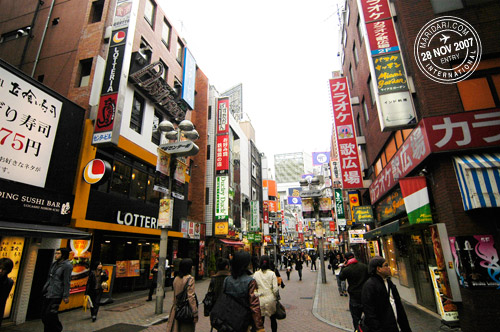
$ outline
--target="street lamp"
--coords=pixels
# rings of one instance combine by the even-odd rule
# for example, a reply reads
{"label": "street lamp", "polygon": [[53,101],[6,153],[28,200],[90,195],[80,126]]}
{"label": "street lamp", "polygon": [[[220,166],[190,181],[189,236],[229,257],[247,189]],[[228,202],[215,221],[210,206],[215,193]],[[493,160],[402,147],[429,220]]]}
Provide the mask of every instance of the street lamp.
{"label": "street lamp", "polygon": [[320,268],[322,280],[323,284],[327,283],[326,278],[326,272],[324,264],[323,239],[324,230],[321,222],[319,216],[319,198],[322,197],[322,191],[317,188],[320,184],[322,180],[317,176],[315,176],[311,179],[303,179],[299,180],[300,187],[306,187],[310,190],[306,191],[302,191],[301,196],[303,198],[314,198],[315,225],[315,234],[319,241],[318,247],[320,259]]}
{"label": "street lamp", "polygon": [[[170,155],[168,186],[168,192],[166,198],[173,199],[172,192],[172,182],[175,172],[175,161],[178,156],[193,156],[197,154],[199,150],[198,146],[192,142],[200,137],[191,121],[187,120],[181,121],[177,128],[168,120],[163,120],[158,126],[158,130],[166,136],[170,143],[162,144],[158,147]],[[159,314],[163,313],[163,301],[165,293],[164,289],[165,279],[165,266],[168,242],[168,227],[161,227],[160,246],[157,281],[155,314]],[[173,214],[173,204],[170,213]],[[185,137],[185,141],[180,139]]]}

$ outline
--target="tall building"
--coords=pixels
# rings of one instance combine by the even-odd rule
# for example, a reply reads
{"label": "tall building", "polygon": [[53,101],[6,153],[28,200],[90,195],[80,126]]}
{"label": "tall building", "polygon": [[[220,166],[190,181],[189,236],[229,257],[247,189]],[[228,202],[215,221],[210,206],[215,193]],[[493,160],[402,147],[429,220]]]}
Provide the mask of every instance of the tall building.
{"label": "tall building", "polygon": [[[73,231],[66,234],[35,234],[19,228],[17,233],[25,242],[19,273],[23,276],[23,283],[17,286],[13,298],[13,309],[7,319],[19,323],[37,317],[43,283],[53,257],[53,250],[61,246],[73,248],[74,263],[84,262],[82,266],[75,266],[70,302],[61,306],[61,310],[81,306],[90,259],[100,260],[114,277],[113,293],[148,288],[151,264],[158,255],[160,238],[159,203],[168,187],[169,177],[172,184],[173,210],[166,258],[189,257],[194,261],[196,278],[204,274],[204,249],[200,243],[205,233],[205,186],[208,126],[208,79],[198,66],[185,41],[172,26],[166,13],[153,0],[117,0],[71,1],[22,1],[5,3],[0,14],[0,58],[31,76],[40,83],[79,105],[86,118],[68,134],[67,144],[78,144],[78,163],[75,167],[74,205],[70,208]],[[164,120],[170,120],[176,127],[184,119],[192,120],[201,137],[197,142],[199,149],[197,156],[172,158],[170,171],[162,175],[157,170],[158,149],[169,141],[159,133],[158,126]],[[72,158],[61,157],[61,171],[66,169],[72,164]],[[90,236],[90,240],[77,240],[76,229]],[[52,221],[35,219],[29,221],[36,226]],[[4,242],[6,233],[1,233]]]}
{"label": "tall building", "polygon": [[[361,195],[361,205],[371,205],[375,218],[364,238],[368,241],[361,253],[384,255],[390,265],[394,281],[403,299],[413,304],[438,313],[447,325],[460,325],[462,331],[494,330],[499,324],[500,281],[493,271],[492,260],[497,261],[500,237],[498,226],[499,188],[499,91],[500,9],[498,1],[382,1],[348,0],[342,15],[341,63],[352,101],[353,120],[361,153],[365,155],[363,173],[365,185],[357,187]],[[332,97],[336,98],[342,84],[333,79],[331,83]],[[411,195],[417,190],[423,201],[414,202]],[[333,134],[342,140],[341,133],[338,126]],[[492,254],[484,256],[485,249]]]}

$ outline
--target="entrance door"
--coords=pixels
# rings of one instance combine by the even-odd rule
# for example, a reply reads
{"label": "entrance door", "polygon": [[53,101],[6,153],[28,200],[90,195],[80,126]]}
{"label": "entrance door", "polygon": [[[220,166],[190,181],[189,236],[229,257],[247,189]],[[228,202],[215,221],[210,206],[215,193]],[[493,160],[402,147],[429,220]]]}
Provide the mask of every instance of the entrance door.
{"label": "entrance door", "polygon": [[26,320],[32,320],[41,318],[42,289],[47,279],[50,270],[50,266],[53,261],[54,255],[54,249],[39,249],[37,257],[32,284],[28,306]]}
{"label": "entrance door", "polygon": [[[412,254],[410,257],[411,261],[411,265],[417,299],[417,303],[435,312],[436,310],[436,305],[433,290],[432,282],[428,266],[433,265],[434,257],[428,253],[432,253],[432,242],[430,242],[429,230],[425,230],[425,231],[412,234],[411,239],[412,244],[411,247]],[[429,252],[427,246],[427,242],[431,243]]]}

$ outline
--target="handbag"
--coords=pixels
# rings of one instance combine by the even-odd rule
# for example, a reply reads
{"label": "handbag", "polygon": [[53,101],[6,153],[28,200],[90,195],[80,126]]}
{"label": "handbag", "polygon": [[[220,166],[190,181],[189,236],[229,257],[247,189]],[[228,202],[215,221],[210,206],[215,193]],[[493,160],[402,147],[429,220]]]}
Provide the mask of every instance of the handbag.
{"label": "handbag", "polygon": [[276,319],[281,320],[286,318],[286,311],[284,307],[279,300],[276,300],[276,311],[274,315],[273,315]]}
{"label": "handbag", "polygon": [[204,306],[204,316],[207,317],[209,316],[212,309],[215,303],[215,297],[216,295],[213,289],[213,278],[210,283],[210,285],[206,295],[202,302],[203,302]]}
{"label": "handbag", "polygon": [[224,290],[218,298],[210,314],[210,318],[211,326],[220,332],[246,332],[251,322],[251,312],[249,306],[242,301],[226,293],[225,294],[225,286]]}
{"label": "handbag", "polygon": [[193,322],[194,318],[194,315],[189,302],[187,291],[188,284],[191,278],[189,278],[186,283],[182,292],[176,296],[176,304],[175,319],[180,322],[187,323]]}

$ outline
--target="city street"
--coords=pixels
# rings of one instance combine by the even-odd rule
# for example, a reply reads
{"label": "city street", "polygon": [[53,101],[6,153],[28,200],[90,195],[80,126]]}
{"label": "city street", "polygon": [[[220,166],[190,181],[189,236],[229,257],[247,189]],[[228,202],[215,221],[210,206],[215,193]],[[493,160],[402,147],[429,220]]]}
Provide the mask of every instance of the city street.
{"label": "city street", "polygon": [[[352,326],[350,314],[348,310],[348,297],[339,297],[335,278],[330,270],[326,270],[327,276],[327,284],[321,284],[320,271],[312,272],[304,265],[302,282],[298,280],[298,275],[296,271],[292,271],[290,281],[286,280],[286,273],[281,271],[286,287],[280,290],[281,300],[287,311],[287,318],[278,322],[278,329],[282,331],[352,331]],[[84,312],[81,308],[65,312],[59,315],[64,327],[64,332],[90,332],[94,331],[105,332],[133,332],[140,331],[157,332],[166,330],[166,319],[171,306],[173,295],[171,289],[167,289],[166,298],[164,304],[164,313],[160,315],[155,315],[155,301],[146,302],[147,292],[141,291],[132,298],[116,299],[115,303],[101,307],[97,321],[92,324],[89,312]],[[425,312],[407,304],[406,309],[413,332],[447,331],[446,327],[440,330],[440,319],[434,314]],[[28,331],[33,332],[44,331],[41,320],[33,320],[17,326],[5,327],[0,328],[0,332]],[[196,282],[196,291],[200,305],[200,314],[204,311],[201,303],[209,285],[209,278]],[[210,332],[209,318],[201,314],[195,330],[201,332]],[[269,318],[265,323],[266,330],[271,331]]]}

